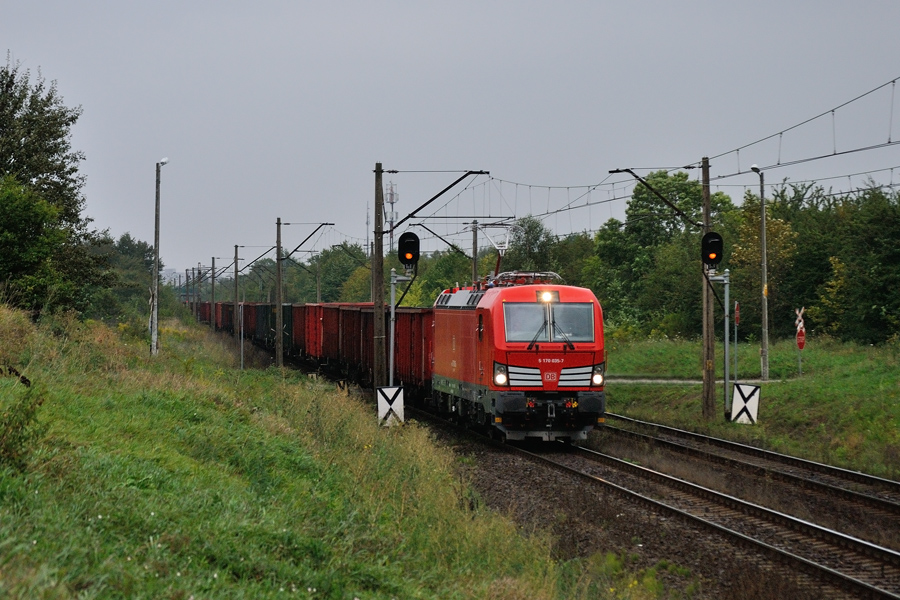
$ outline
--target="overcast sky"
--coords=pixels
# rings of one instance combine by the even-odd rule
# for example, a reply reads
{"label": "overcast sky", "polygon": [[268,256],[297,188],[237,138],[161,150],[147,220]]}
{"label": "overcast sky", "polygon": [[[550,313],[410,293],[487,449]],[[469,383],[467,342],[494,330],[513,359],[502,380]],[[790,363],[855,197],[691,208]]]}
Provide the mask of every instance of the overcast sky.
{"label": "overcast sky", "polygon": [[[756,190],[760,181],[749,165],[771,166],[900,139],[900,102],[889,85],[829,115],[833,109],[900,76],[900,3],[896,0],[721,1],[450,1],[310,2],[3,0],[0,16],[0,47],[32,74],[55,80],[66,105],[84,108],[73,134],[73,146],[86,154],[86,216],[116,237],[127,232],[152,244],[156,161],[169,158],[162,171],[161,255],[168,268],[183,269],[234,255],[234,245],[274,246],[277,219],[298,224],[284,227],[284,245],[292,250],[322,222],[333,222],[301,248],[316,251],[342,242],[367,243],[367,211],[374,216],[374,165],[410,172],[384,175],[400,195],[394,209],[403,217],[460,176],[446,171],[487,170],[492,177],[471,177],[413,220],[470,247],[471,235],[460,222],[558,211],[567,205],[584,207],[547,216],[544,223],[558,233],[597,229],[610,217],[623,218],[629,177],[607,173],[614,168],[674,168],[711,156],[714,182],[738,203],[746,187]],[[900,147],[887,147],[766,170],[766,183],[816,179],[837,190],[864,184],[864,177],[851,174],[883,170],[873,176],[880,183],[900,182]],[[735,154],[729,152],[823,113],[828,116]],[[444,247],[417,226],[425,250]],[[245,248],[240,256],[253,259],[266,248]]]}

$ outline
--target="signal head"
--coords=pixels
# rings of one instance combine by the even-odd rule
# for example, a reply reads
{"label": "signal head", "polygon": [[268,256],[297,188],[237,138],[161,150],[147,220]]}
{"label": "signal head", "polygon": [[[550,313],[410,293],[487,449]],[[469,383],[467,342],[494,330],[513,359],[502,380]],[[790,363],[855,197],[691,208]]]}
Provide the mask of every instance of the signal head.
{"label": "signal head", "polygon": [[404,267],[409,269],[415,266],[419,259],[419,238],[415,233],[407,231],[400,236],[398,242],[398,256],[399,260]]}
{"label": "signal head", "polygon": [[721,235],[716,232],[710,231],[703,236],[701,243],[701,257],[704,264],[708,266],[714,267],[718,265],[722,258],[723,252],[723,239]]}

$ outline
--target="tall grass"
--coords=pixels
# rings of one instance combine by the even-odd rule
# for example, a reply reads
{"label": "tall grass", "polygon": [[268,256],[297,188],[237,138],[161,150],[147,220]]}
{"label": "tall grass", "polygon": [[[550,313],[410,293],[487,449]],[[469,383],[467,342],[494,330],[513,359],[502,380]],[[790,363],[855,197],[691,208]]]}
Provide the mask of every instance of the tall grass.
{"label": "tall grass", "polygon": [[129,327],[113,328],[63,315],[48,317],[38,326],[21,314],[0,305],[0,360],[26,374],[34,385],[28,389],[15,377],[0,378],[0,402],[5,410],[26,397],[42,399],[36,425],[40,434],[22,443],[21,463],[0,463],[0,596],[16,598],[486,598],[502,600],[533,598],[655,598],[661,595],[654,571],[605,567],[607,554],[561,563],[554,558],[552,539],[542,533],[522,534],[511,520],[486,509],[456,469],[454,454],[436,444],[427,430],[413,422],[386,430],[377,424],[372,406],[296,371],[273,369],[239,371],[231,342],[197,326],[168,321],[161,328],[161,353],[151,361],[146,340],[134,336]]}
{"label": "tall grass", "polygon": [[556,580],[548,538],[520,536],[512,522],[483,509],[456,475],[451,454],[436,448],[426,429],[412,424],[390,430],[379,428],[368,407],[328,386],[291,371],[235,371],[233,353],[221,340],[209,338],[203,330],[169,323],[163,328],[161,356],[151,361],[143,340],[126,340],[104,326],[61,316],[38,327],[0,307],[4,360],[18,365],[35,384],[29,392],[13,378],[0,379],[0,398],[5,404],[27,393],[43,395],[40,420],[49,428],[41,441],[33,443],[24,472],[9,466],[0,469],[0,594],[15,597],[135,597],[158,598],[245,597],[402,598],[555,598]]}
{"label": "tall grass", "polygon": [[[377,424],[372,406],[324,382],[293,371],[271,368],[239,370],[236,349],[226,337],[211,335],[205,327],[169,320],[161,325],[161,354],[151,360],[148,343],[129,326],[112,328],[64,314],[45,316],[38,326],[22,314],[0,305],[0,366],[13,366],[33,383],[27,389],[17,377],[0,377],[0,409],[22,416],[22,402],[38,411],[23,421],[17,460],[0,461],[0,598],[485,598],[505,600],[532,598],[668,598],[656,574],[673,572],[671,564],[643,570],[615,550],[559,563],[549,534],[520,532],[512,520],[487,509],[459,473],[453,453],[435,443],[427,429],[412,422],[386,430]],[[270,361],[247,348],[247,362],[260,366]],[[688,571],[677,572],[690,594],[695,581]]]}

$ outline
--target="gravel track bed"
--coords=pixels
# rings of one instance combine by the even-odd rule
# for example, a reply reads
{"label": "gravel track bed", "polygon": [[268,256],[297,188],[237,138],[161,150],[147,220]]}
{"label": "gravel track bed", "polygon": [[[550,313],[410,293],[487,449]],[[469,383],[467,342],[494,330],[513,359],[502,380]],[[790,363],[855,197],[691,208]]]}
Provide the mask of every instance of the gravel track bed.
{"label": "gravel track bed", "polygon": [[[839,483],[847,490],[847,482],[800,469],[779,465],[761,458],[674,438],[670,441],[750,465],[750,468],[731,467],[720,463],[686,456],[675,451],[623,437],[610,430],[602,430],[592,434],[590,445],[594,449],[703,486],[846,534],[888,548],[900,551],[900,515],[866,506],[852,500],[830,494],[826,490],[798,489],[795,485],[756,473],[761,469],[770,468],[793,475],[832,485]],[[664,440],[669,436],[659,435]]]}
{"label": "gravel track bed", "polygon": [[652,568],[664,560],[689,570],[690,576],[679,576],[660,569],[659,577],[669,589],[670,597],[684,597],[683,590],[689,586],[696,588],[691,598],[718,598],[747,599],[790,598],[794,600],[847,597],[841,591],[822,587],[820,583],[752,553],[700,527],[654,513],[614,492],[601,490],[579,479],[533,462],[524,457],[493,448],[438,426],[435,435],[462,458],[460,468],[487,506],[514,519],[524,531],[549,533],[553,539],[555,556],[560,560],[589,557],[598,553],[611,553],[628,556],[630,569]]}
{"label": "gravel track bed", "polygon": [[799,531],[763,516],[749,516],[740,510],[723,505],[718,501],[699,496],[692,492],[674,488],[668,484],[651,480],[641,475],[623,471],[621,467],[599,463],[597,458],[571,454],[561,454],[553,457],[554,461],[576,470],[586,472],[714,523],[834,570],[846,573],[859,580],[896,594],[900,592],[900,568],[876,560],[835,543]]}

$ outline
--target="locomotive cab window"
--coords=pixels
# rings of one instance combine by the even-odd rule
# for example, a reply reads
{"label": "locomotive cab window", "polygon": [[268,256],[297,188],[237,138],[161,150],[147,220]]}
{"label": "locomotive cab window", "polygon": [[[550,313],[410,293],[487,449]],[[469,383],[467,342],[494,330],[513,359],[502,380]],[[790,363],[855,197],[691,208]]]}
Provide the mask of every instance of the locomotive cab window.
{"label": "locomotive cab window", "polygon": [[549,329],[547,325],[547,305],[534,303],[520,303],[506,302],[504,306],[504,317],[507,342],[523,342],[528,343],[533,341],[542,342],[549,342]]}
{"label": "locomotive cab window", "polygon": [[560,341],[558,338],[563,336],[572,342],[594,342],[594,329],[593,318],[594,314],[593,305],[589,303],[564,303],[552,305],[552,311],[554,327],[553,331],[556,335],[553,341]]}
{"label": "locomotive cab window", "polygon": [[594,342],[593,304],[589,303],[522,303],[506,302],[504,306],[504,322],[507,342],[541,343],[554,342],[568,343],[575,342]]}

